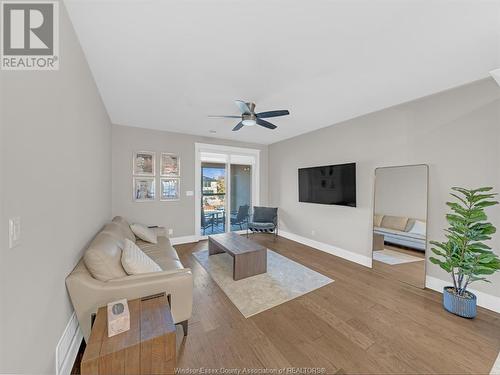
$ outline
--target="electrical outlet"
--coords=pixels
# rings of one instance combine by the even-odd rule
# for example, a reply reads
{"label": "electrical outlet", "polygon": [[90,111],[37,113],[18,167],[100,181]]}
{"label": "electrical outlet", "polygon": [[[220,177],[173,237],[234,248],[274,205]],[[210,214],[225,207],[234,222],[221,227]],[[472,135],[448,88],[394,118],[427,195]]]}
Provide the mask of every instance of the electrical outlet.
{"label": "electrical outlet", "polygon": [[171,229],[168,229],[168,232],[169,236],[173,235],[173,229],[169,228]]}
{"label": "electrical outlet", "polygon": [[194,194],[194,192],[192,191],[186,191],[186,196],[193,196]]}
{"label": "electrical outlet", "polygon": [[311,233],[312,236],[315,236],[315,232],[316,234],[315,230],[312,230]]}
{"label": "electrical outlet", "polygon": [[9,220],[9,248],[13,248],[19,245],[20,244],[21,236],[21,221],[20,217],[15,217],[10,219]]}

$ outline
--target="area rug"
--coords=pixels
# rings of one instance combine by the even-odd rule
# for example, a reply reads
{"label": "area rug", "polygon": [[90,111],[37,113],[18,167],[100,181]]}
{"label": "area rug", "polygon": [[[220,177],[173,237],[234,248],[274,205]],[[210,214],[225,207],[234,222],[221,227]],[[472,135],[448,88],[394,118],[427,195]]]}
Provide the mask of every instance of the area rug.
{"label": "area rug", "polygon": [[373,259],[390,265],[394,265],[407,263],[420,261],[424,261],[424,258],[417,257],[404,253],[387,249],[382,250],[373,252]]}
{"label": "area rug", "polygon": [[208,256],[208,249],[193,253],[195,258],[207,271],[214,280],[243,315],[247,318],[324,286],[330,284],[333,280],[323,275],[268,249],[267,254],[267,273],[250,277],[237,281],[233,281],[233,259],[230,255],[225,253]]}

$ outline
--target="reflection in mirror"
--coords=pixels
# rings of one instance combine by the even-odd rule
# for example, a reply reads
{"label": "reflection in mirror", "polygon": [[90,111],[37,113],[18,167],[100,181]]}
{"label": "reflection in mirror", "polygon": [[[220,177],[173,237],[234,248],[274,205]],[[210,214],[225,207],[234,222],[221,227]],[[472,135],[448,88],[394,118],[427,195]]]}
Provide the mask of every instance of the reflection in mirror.
{"label": "reflection in mirror", "polygon": [[425,288],[425,257],[427,238],[428,166],[424,165],[377,168],[375,172],[375,186],[373,228],[373,269],[389,277],[421,288]]}

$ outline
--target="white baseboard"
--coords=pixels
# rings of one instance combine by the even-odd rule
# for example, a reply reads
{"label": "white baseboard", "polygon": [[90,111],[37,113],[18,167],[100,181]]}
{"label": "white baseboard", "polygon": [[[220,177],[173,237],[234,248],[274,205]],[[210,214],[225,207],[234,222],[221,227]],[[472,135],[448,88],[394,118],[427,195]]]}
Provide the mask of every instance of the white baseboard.
{"label": "white baseboard", "polygon": [[188,243],[198,242],[200,239],[200,237],[196,235],[192,235],[188,236],[176,237],[170,238],[172,245],[176,245]]}
{"label": "white baseboard", "polygon": [[324,243],[304,237],[285,231],[280,230],[279,235],[286,238],[331,254],[345,259],[359,264],[371,268],[372,266],[372,259],[364,255],[358,254],[348,250],[342,249],[338,247],[328,244]]}
{"label": "white baseboard", "polygon": [[[477,296],[477,305],[490,310],[500,313],[500,297],[498,297],[482,292],[472,289],[468,289]],[[446,281],[427,275],[425,284],[427,288],[443,293],[443,288],[452,284],[452,281]]]}
{"label": "white baseboard", "polygon": [[56,375],[70,375],[74,362],[78,353],[79,348],[83,339],[83,335],[80,329],[78,321],[74,311],[56,347],[55,357]]}

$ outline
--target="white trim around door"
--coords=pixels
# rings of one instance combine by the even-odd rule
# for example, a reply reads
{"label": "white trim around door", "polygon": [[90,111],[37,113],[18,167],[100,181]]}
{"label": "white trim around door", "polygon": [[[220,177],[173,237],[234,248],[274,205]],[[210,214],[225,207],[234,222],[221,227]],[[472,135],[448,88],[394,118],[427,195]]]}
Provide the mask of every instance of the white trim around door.
{"label": "white trim around door", "polygon": [[[201,175],[202,153],[213,154],[216,159],[226,163],[226,185],[227,196],[229,197],[231,193],[230,178],[230,167],[231,163],[237,164],[242,163],[252,165],[252,205],[260,205],[260,150],[256,149],[229,146],[201,143],[195,143],[195,234],[201,239],[206,239],[208,236],[202,236],[201,228]],[[226,227],[229,228],[230,215],[226,215]]]}

